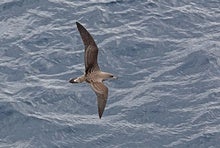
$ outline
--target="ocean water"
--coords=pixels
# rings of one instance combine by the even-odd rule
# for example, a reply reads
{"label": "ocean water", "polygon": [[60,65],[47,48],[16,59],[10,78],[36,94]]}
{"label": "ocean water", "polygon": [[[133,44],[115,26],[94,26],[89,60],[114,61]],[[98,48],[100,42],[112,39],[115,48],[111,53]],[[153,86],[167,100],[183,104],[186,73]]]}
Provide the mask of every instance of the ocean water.
{"label": "ocean water", "polygon": [[[0,148],[82,148],[86,147],[125,148],[186,148],[218,148],[220,144],[220,10],[220,0],[171,0],[167,1],[161,0],[89,0],[85,1],[75,0],[0,0],[0,7],[0,131]],[[96,96],[87,83],[73,84],[68,83],[69,79],[83,74],[84,70],[83,56],[84,47],[75,24],[76,21],[82,23],[93,36],[99,48],[98,62],[102,70],[115,74],[119,79],[105,82],[109,89],[108,101],[102,119],[99,119],[97,111]]]}

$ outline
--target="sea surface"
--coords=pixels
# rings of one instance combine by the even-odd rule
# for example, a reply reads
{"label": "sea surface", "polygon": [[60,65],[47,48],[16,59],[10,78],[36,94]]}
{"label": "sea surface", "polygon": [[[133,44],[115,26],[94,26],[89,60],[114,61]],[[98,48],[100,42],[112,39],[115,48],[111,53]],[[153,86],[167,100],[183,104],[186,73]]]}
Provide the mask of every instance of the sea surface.
{"label": "sea surface", "polygon": [[[220,148],[220,0],[214,0],[83,0],[0,0],[0,7],[0,148],[136,148]],[[94,38],[99,48],[98,63],[102,70],[113,73],[118,79],[103,82],[109,89],[108,101],[102,119],[99,119],[97,111],[96,96],[88,84],[72,84],[68,82],[71,78],[76,77],[84,73],[84,47],[75,23],[77,21],[84,25]]]}

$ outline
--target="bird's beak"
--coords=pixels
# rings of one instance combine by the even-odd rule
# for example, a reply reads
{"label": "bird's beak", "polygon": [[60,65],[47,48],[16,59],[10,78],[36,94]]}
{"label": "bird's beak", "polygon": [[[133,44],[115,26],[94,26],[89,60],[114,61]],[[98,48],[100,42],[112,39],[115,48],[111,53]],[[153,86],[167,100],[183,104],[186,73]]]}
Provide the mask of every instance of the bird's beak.
{"label": "bird's beak", "polygon": [[71,83],[78,83],[74,80],[77,78],[73,78],[68,81]]}

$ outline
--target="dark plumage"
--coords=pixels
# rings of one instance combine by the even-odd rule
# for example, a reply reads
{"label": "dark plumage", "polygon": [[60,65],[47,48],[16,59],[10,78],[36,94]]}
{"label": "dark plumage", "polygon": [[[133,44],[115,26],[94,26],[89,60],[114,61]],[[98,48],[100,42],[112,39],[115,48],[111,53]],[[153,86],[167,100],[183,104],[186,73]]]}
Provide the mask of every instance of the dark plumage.
{"label": "dark plumage", "polygon": [[80,23],[76,22],[77,27],[83,41],[85,48],[84,56],[85,70],[85,74],[79,77],[71,79],[69,82],[72,83],[81,83],[85,81],[90,84],[91,88],[93,89],[97,96],[97,102],[98,106],[99,118],[101,118],[105,108],[107,100],[108,94],[108,89],[103,83],[104,80],[111,78],[116,78],[111,74],[106,72],[102,72],[99,67],[97,62],[98,52],[98,48],[93,38],[90,34]]}

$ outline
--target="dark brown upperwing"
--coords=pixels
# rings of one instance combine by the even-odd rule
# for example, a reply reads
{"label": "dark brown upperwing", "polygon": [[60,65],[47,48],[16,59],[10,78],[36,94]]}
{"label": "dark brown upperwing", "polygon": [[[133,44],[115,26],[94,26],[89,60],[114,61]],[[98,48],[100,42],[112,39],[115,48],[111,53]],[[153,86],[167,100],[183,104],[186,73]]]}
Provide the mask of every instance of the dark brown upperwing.
{"label": "dark brown upperwing", "polygon": [[99,82],[92,82],[91,85],[92,88],[95,92],[97,96],[97,102],[98,108],[99,118],[101,119],[103,113],[106,105],[108,94],[108,89],[103,83]]}
{"label": "dark brown upperwing", "polygon": [[77,27],[83,41],[85,48],[84,58],[85,66],[85,70],[86,74],[92,71],[99,70],[99,67],[97,62],[98,52],[98,48],[93,38],[90,34],[80,23],[76,22]]}

